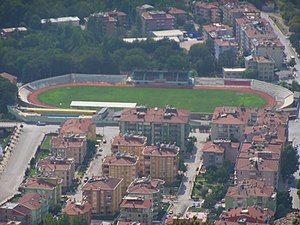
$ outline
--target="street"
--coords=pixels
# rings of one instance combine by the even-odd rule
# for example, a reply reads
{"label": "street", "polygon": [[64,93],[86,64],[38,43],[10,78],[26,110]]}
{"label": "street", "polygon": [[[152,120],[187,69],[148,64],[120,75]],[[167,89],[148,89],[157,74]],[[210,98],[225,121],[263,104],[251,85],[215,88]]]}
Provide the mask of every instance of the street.
{"label": "street", "polygon": [[42,127],[40,126],[24,124],[23,130],[19,136],[19,140],[17,141],[13,151],[3,172],[0,176],[0,186],[1,190],[0,195],[0,205],[8,199],[10,198],[18,192],[18,188],[22,181],[28,164],[34,155],[38,145],[42,142],[45,133],[54,132],[57,130],[58,126],[56,125],[50,125]]}
{"label": "street", "polygon": [[186,165],[187,165],[187,171],[180,189],[178,191],[178,199],[175,201],[173,201],[173,205],[171,209],[172,210],[174,215],[178,215],[179,214],[183,215],[189,206],[192,206],[193,201],[191,198],[191,194],[194,181],[197,171],[196,171],[200,164],[200,160],[202,155],[202,148],[204,143],[207,139],[209,135],[208,133],[199,133],[198,131],[190,134],[190,136],[194,136],[197,138],[196,149],[197,149],[195,154],[192,154],[190,159],[186,159],[184,160]]}

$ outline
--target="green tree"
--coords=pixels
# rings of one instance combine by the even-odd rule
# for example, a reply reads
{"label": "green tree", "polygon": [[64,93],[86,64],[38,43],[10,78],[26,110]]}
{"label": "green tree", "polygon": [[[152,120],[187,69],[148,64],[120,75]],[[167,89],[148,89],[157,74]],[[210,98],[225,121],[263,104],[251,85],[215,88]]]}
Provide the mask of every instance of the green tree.
{"label": "green tree", "polygon": [[297,150],[294,149],[292,145],[289,145],[285,147],[283,152],[282,152],[280,168],[280,172],[284,181],[292,177],[293,174],[298,170],[299,164],[298,159],[299,161],[299,157],[297,153]]}
{"label": "green tree", "polygon": [[245,71],[245,78],[250,79],[257,79],[258,77],[258,72],[255,70],[251,70],[249,69]]}
{"label": "green tree", "polygon": [[279,218],[286,216],[286,214],[292,211],[292,198],[289,193],[290,192],[277,192],[276,201],[277,209],[276,207],[275,217],[276,219]]}
{"label": "green tree", "polygon": [[8,80],[4,78],[0,77],[0,113],[7,113],[7,105],[11,105],[15,104],[16,100],[17,92],[17,86]]}
{"label": "green tree", "polygon": [[293,92],[298,91],[300,90],[300,88],[299,83],[295,80],[293,80],[291,85],[291,89]]}

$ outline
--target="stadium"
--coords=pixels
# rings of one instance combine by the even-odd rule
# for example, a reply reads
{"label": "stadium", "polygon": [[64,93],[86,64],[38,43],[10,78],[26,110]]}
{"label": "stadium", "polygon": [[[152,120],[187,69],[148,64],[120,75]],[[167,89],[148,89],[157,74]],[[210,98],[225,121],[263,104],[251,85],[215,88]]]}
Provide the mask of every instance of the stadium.
{"label": "stadium", "polygon": [[[282,109],[288,107],[293,103],[294,99],[293,93],[287,89],[274,84],[252,79],[234,79],[212,78],[191,78],[186,72],[173,72],[169,73],[161,72],[148,72],[138,71],[129,77],[125,75],[81,74],[70,74],[38,80],[24,85],[19,88],[19,99],[21,107],[14,107],[10,109],[19,119],[28,122],[43,121],[51,123],[55,121],[58,123],[66,119],[81,116],[91,117],[91,114],[97,114],[97,110],[91,111],[90,108],[74,109],[68,109],[66,112],[59,109],[52,109],[52,111],[43,111],[31,109],[32,108],[54,108],[38,100],[39,95],[47,91],[64,87],[83,86],[123,87],[160,87],[167,88],[190,89],[225,90],[231,90],[251,93],[259,96],[267,100],[267,104],[263,108],[269,108]],[[110,104],[117,104],[115,101]],[[109,103],[105,103],[109,107]]]}

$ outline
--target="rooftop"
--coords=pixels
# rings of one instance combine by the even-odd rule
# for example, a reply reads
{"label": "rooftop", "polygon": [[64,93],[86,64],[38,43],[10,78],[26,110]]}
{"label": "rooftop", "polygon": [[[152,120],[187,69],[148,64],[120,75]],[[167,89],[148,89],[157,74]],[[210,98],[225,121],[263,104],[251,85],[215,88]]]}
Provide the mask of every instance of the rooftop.
{"label": "rooftop", "polygon": [[[26,182],[22,186],[25,188],[33,189],[37,189],[52,190],[56,188],[56,185],[53,183],[47,181],[47,178],[35,178],[29,177]],[[63,182],[62,181],[61,179],[52,179],[55,180],[59,183]]]}
{"label": "rooftop", "polygon": [[233,47],[238,47],[238,43],[234,40],[229,40],[221,38],[218,38],[214,40],[216,45],[223,47],[228,47],[232,46]]}
{"label": "rooftop", "polygon": [[234,186],[230,186],[228,189],[226,196],[238,198],[257,197],[272,197],[275,193],[275,192],[274,188],[269,186],[265,186],[264,182],[251,179],[246,179]]}
{"label": "rooftop", "polygon": [[213,23],[211,24],[205,25],[203,26],[203,30],[208,33],[213,32],[211,31],[226,30],[233,30],[233,26],[232,28],[231,26],[219,23]]}
{"label": "rooftop", "polygon": [[127,190],[128,193],[155,193],[160,191],[158,187],[160,183],[160,186],[166,182],[160,179],[154,179],[150,177],[144,177],[142,178],[136,178],[129,186]]}
{"label": "rooftop", "polygon": [[206,142],[202,150],[204,154],[205,153],[215,153],[224,154],[224,148],[218,144],[215,143],[211,141],[207,141],[209,142]]}
{"label": "rooftop", "polygon": [[42,199],[46,199],[49,197],[47,196],[43,196],[37,193],[29,192],[28,192],[18,200],[18,203],[21,204],[26,207],[32,210],[35,210],[41,208],[41,203]]}
{"label": "rooftop", "polygon": [[136,165],[138,158],[138,157],[124,153],[121,153],[117,152],[116,154],[108,156],[108,155],[104,157],[103,164],[110,165]]}
{"label": "rooftop", "polygon": [[83,191],[94,190],[113,190],[117,188],[121,183],[123,179],[123,178],[102,177],[91,177],[93,178],[89,179],[87,183],[85,183],[82,189]]}
{"label": "rooftop", "polygon": [[69,201],[66,206],[62,209],[62,213],[66,213],[68,215],[74,216],[79,215],[83,215],[88,213],[91,212],[92,208],[91,204],[87,202],[81,202]]}
{"label": "rooftop", "polygon": [[4,78],[10,81],[11,82],[15,82],[17,79],[17,77],[5,72],[1,73],[0,72],[0,77]]}
{"label": "rooftop", "polygon": [[169,14],[174,15],[183,15],[187,14],[187,12],[181,9],[175,8],[176,7],[171,7],[168,12]]}
{"label": "rooftop", "polygon": [[66,171],[71,169],[72,165],[73,163],[74,165],[74,160],[72,159],[55,159],[48,157],[49,158],[42,159],[38,161],[38,166],[37,164],[38,169],[42,170],[43,171]]}
{"label": "rooftop", "polygon": [[171,107],[163,109],[159,108],[149,108],[135,107],[137,108],[129,109],[124,109],[122,113],[119,121],[124,122],[138,122],[159,123],[166,123],[183,124],[187,124],[189,120],[190,115],[190,111],[186,110],[178,109]]}
{"label": "rooftop", "polygon": [[254,142],[250,143],[246,142],[242,142],[241,145],[240,151],[239,158],[244,158],[259,157],[263,159],[275,159],[279,160],[281,152],[282,145],[280,144],[273,144],[261,142]]}
{"label": "rooftop", "polygon": [[205,2],[199,1],[201,2],[197,2],[196,1],[195,6],[206,9],[219,9],[219,4],[215,2],[216,3],[211,3]]}
{"label": "rooftop", "polygon": [[61,17],[57,18],[54,18],[42,19],[41,22],[43,24],[50,22],[51,23],[55,23],[70,22],[78,22],[80,21],[79,17]]}
{"label": "rooftop", "polygon": [[61,135],[57,137],[55,137],[53,138],[50,143],[51,143],[51,147],[56,148],[80,148],[83,144],[85,140],[85,136],[80,136],[72,138],[69,138],[65,136]]}
{"label": "rooftop", "polygon": [[146,146],[143,151],[144,156],[145,155],[160,156],[169,156],[173,157],[178,155],[180,150],[178,146],[172,145],[161,144],[160,146],[153,145],[151,146]]}
{"label": "rooftop", "polygon": [[236,170],[243,171],[258,171],[265,172],[263,171],[270,172],[277,172],[279,169],[279,162],[278,160],[270,159],[264,159],[254,156],[256,157],[248,158],[238,158],[236,162]]}
{"label": "rooftop", "polygon": [[163,11],[146,11],[148,12],[143,12],[141,16],[142,16],[143,19],[148,20],[166,19],[175,19],[175,17],[174,16],[167,13]]}
{"label": "rooftop", "polygon": [[129,146],[145,146],[147,141],[147,137],[138,135],[128,134],[123,134],[125,135],[120,134],[119,135],[114,137],[112,141],[112,145]]}
{"label": "rooftop", "polygon": [[89,131],[90,125],[91,127],[94,123],[90,120],[84,119],[71,119],[67,120],[62,124],[60,129],[60,133],[64,134],[67,133],[80,134],[84,134],[86,135]]}
{"label": "rooftop", "polygon": [[257,110],[253,109],[248,109],[240,107],[233,107],[225,106],[223,107],[216,107],[216,108],[213,114],[212,121],[213,124],[229,124],[242,125],[246,125],[251,114],[256,112],[257,114]]}
{"label": "rooftop", "polygon": [[120,205],[120,208],[135,208],[144,209],[148,209],[152,207],[152,200],[148,199],[146,199],[143,197],[133,197],[125,196],[123,199],[123,200]]}

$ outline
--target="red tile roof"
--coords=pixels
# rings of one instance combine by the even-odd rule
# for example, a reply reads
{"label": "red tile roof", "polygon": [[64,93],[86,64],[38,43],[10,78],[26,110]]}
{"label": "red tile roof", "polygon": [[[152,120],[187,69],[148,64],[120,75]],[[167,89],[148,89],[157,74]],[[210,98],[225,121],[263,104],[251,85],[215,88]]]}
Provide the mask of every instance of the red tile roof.
{"label": "red tile roof", "polygon": [[74,165],[74,160],[72,159],[58,160],[52,159],[48,157],[49,158],[47,158],[40,160],[39,161],[37,165],[38,168],[44,171],[67,171],[71,169],[72,165],[73,163]]}
{"label": "red tile roof", "polygon": [[4,78],[10,81],[10,82],[14,82],[17,81],[17,77],[5,72],[1,73],[0,72],[0,77]]}
{"label": "red tile roof", "polygon": [[125,135],[120,134],[119,135],[114,137],[112,141],[112,145],[130,146],[141,146],[146,145],[147,141],[147,137],[143,136],[135,135],[131,135],[123,134]]}
{"label": "red tile roof", "polygon": [[216,40],[215,38],[215,44],[219,46],[226,47],[227,45],[227,47],[231,46],[234,47],[238,47],[238,43],[235,41],[229,41],[221,38],[217,38]]}
{"label": "red tile roof", "polygon": [[41,208],[41,203],[42,199],[48,199],[48,196],[46,195],[41,195],[37,193],[29,192],[28,192],[18,200],[18,203],[32,210],[36,210],[40,208]]}
{"label": "red tile roof", "polygon": [[264,159],[275,159],[279,160],[281,153],[281,148],[282,148],[281,144],[260,143],[255,143],[257,142],[252,143],[243,142],[241,145],[240,151],[239,158],[246,158],[248,159],[252,157],[260,157]]}
{"label": "red tile roof", "polygon": [[221,146],[210,141],[208,142],[206,142],[204,146],[202,151],[206,153],[210,152],[211,153],[215,153],[224,154],[224,148]]}
{"label": "red tile roof", "polygon": [[229,187],[226,196],[238,198],[257,197],[271,197],[275,192],[274,188],[270,186],[265,186],[264,182],[251,179],[246,179],[234,186]]}
{"label": "red tile roof", "polygon": [[231,26],[223,24],[217,23],[213,23],[211,24],[205,25],[203,26],[203,30],[208,33],[212,32],[213,31],[222,30],[226,29],[224,30],[233,30],[233,28]]}
{"label": "red tile roof", "polygon": [[133,208],[148,209],[152,207],[152,201],[149,199],[145,199],[142,197],[125,197],[121,203],[120,206],[120,208]]}
{"label": "red tile roof", "polygon": [[124,122],[139,122],[160,123],[168,123],[183,124],[187,124],[189,120],[190,115],[190,111],[186,110],[181,110],[177,109],[175,112],[171,113],[166,116],[166,109],[162,109],[150,108],[145,111],[143,115],[138,113],[137,108],[132,108],[134,109],[124,109],[122,113],[119,121]]}
{"label": "red tile roof", "polygon": [[258,157],[254,157],[249,159],[247,158],[238,158],[236,164],[236,170],[243,171],[262,171],[273,172],[277,172],[279,168],[279,162],[278,160],[274,160],[264,159]]}
{"label": "red tile roof", "polygon": [[62,212],[67,214],[68,215],[73,216],[80,215],[84,215],[88,213],[91,213],[92,207],[90,203],[86,202],[79,202],[69,201],[65,207],[65,208],[62,209]]}
{"label": "red tile roof", "polygon": [[160,179],[154,179],[149,177],[147,178],[143,177],[145,178],[136,178],[130,185],[127,190],[128,193],[156,193],[160,191],[157,186],[159,185],[157,184],[163,184],[166,182]]}
{"label": "red tile roof", "polygon": [[[33,177],[29,178],[23,186],[27,188],[36,189],[51,189],[51,190],[55,189],[56,185],[46,181],[42,179],[36,178],[31,178]],[[59,178],[60,182],[62,181]]]}
{"label": "red tile roof", "polygon": [[239,107],[231,107],[225,106],[223,107],[216,107],[216,108],[213,114],[212,121],[213,124],[229,124],[242,125],[246,125],[251,113],[256,113],[258,112],[254,109],[247,109],[243,110]]}
{"label": "red tile roof", "polygon": [[178,9],[174,7],[171,7],[169,11],[168,10],[169,14],[174,15],[181,15],[179,14],[183,15],[187,14],[187,12],[181,9]]}
{"label": "red tile roof", "polygon": [[116,153],[116,155],[105,156],[104,161],[103,159],[103,164],[112,165],[135,165],[137,163],[138,157],[129,155],[124,153]]}
{"label": "red tile roof", "polygon": [[108,177],[110,178],[104,177],[92,177],[87,183],[86,182],[82,188],[83,191],[87,190],[113,190],[117,188],[121,183],[123,179],[124,178],[116,178]]}
{"label": "red tile roof", "polygon": [[89,131],[89,127],[94,124],[91,120],[83,119],[68,119],[70,120],[66,120],[62,125],[60,129],[60,133],[64,134],[65,133],[83,134],[87,135],[88,131]]}
{"label": "red tile roof", "polygon": [[154,145],[150,146],[146,146],[143,151],[144,156],[145,155],[158,156],[167,156],[165,157],[172,156],[177,156],[179,153],[179,147],[176,146],[166,147],[166,145],[163,145],[163,147],[159,147]]}
{"label": "red tile roof", "polygon": [[51,147],[56,148],[64,148],[62,149],[69,148],[80,148],[83,144],[85,140],[85,137],[82,136],[79,138],[70,139],[63,136],[63,135],[59,135],[61,136],[55,137],[51,140]]}
{"label": "red tile roof", "polygon": [[219,4],[217,3],[199,2],[197,2],[196,1],[195,6],[206,9],[219,9]]}

